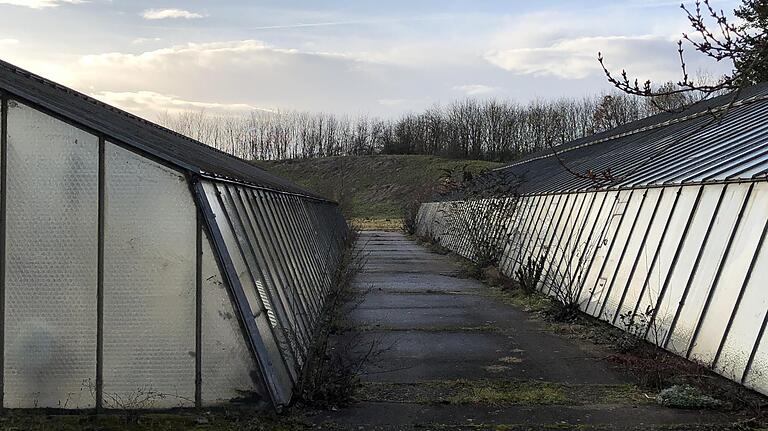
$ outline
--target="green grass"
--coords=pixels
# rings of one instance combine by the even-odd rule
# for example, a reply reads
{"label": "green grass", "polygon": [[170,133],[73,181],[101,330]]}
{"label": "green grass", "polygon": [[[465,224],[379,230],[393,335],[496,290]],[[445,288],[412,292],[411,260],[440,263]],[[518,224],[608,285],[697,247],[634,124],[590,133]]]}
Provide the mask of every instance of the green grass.
{"label": "green grass", "polygon": [[358,397],[363,401],[386,402],[409,402],[426,404],[513,406],[562,405],[577,406],[599,404],[630,405],[639,405],[652,404],[653,400],[646,397],[638,387],[629,384],[609,385],[575,385],[538,381],[513,381],[502,379],[486,379],[472,380],[461,379],[457,380],[439,380],[410,383],[365,382],[359,392]]}
{"label": "green grass", "polygon": [[426,190],[437,183],[445,169],[460,173],[464,167],[475,173],[504,165],[500,163],[472,160],[457,160],[431,156],[407,155],[377,155],[367,156],[333,157],[313,159],[298,159],[275,161],[257,161],[257,165],[273,173],[287,178],[302,186],[322,195],[340,202],[350,218],[367,219],[400,219],[406,203],[429,194]]}

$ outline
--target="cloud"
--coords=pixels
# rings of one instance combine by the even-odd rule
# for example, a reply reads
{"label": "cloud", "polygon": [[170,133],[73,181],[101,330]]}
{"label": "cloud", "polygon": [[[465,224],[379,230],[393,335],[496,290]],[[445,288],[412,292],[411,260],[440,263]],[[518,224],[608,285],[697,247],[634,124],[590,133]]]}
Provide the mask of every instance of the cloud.
{"label": "cloud", "polygon": [[16,45],[20,42],[17,39],[7,38],[3,39],[0,39],[0,45]]}
{"label": "cloud", "polygon": [[162,40],[162,38],[156,37],[154,38],[137,38],[131,41],[132,44],[142,44],[152,42],[158,42]]}
{"label": "cloud", "polygon": [[[360,60],[336,53],[312,52],[275,47],[258,40],[235,41],[183,44],[137,53],[113,52],[80,57],[75,64],[69,64],[68,73],[56,74],[67,78],[64,84],[95,94],[125,109],[161,112],[172,109],[257,109],[263,107],[320,111],[336,111],[342,108],[350,112],[377,105],[376,101],[383,98],[399,98],[411,91],[409,85],[402,85],[401,76],[391,65],[363,64]],[[186,101],[215,101],[221,106],[208,106]]]}
{"label": "cloud", "polygon": [[[669,30],[675,27],[675,22],[655,26],[645,25],[646,33],[631,34],[638,29],[632,27],[637,20],[632,20],[624,10],[613,10],[598,17],[568,16],[561,13],[545,12],[531,14],[510,22],[497,36],[493,47],[484,54],[484,59],[491,64],[518,75],[529,75],[535,77],[552,77],[568,80],[578,80],[590,77],[601,77],[603,72],[597,60],[598,51],[603,53],[607,66],[618,70],[625,69],[632,74],[644,79],[651,78],[656,81],[674,80],[679,79],[679,64],[676,54],[676,43],[680,36]],[[701,56],[691,55],[688,61],[689,70],[720,68],[723,65],[714,65]]]}
{"label": "cloud", "polygon": [[136,114],[150,119],[159,112],[166,112],[170,114],[192,111],[203,111],[219,115],[237,115],[254,111],[274,112],[273,110],[244,103],[223,103],[186,100],[175,96],[151,91],[121,92],[101,91],[90,95],[108,104],[117,106]]}
{"label": "cloud", "polygon": [[0,4],[4,4],[17,6],[26,7],[34,9],[41,9],[57,7],[62,4],[79,4],[86,3],[86,0],[0,0]]}
{"label": "cloud", "polygon": [[506,70],[522,74],[529,74],[538,76],[549,75],[567,79],[582,79],[602,72],[596,59],[598,50],[613,63],[624,65],[638,73],[662,75],[669,75],[662,65],[667,62],[659,61],[658,54],[674,46],[672,39],[651,35],[642,36],[614,36],[584,37],[557,41],[546,47],[518,48],[489,52],[485,58],[493,64]]}
{"label": "cloud", "polygon": [[469,84],[465,85],[455,86],[451,89],[462,92],[468,96],[486,95],[494,92],[498,89],[496,87],[480,84]]}
{"label": "cloud", "polygon": [[169,9],[151,9],[145,10],[142,14],[142,18],[149,20],[176,19],[197,19],[205,17],[202,14],[180,9],[171,8]]}

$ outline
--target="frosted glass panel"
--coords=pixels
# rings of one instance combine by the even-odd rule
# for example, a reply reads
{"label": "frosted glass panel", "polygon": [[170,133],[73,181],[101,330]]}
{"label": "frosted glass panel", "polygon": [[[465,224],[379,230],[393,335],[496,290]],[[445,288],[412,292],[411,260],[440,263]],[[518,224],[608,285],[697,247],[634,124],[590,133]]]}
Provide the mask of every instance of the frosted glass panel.
{"label": "frosted glass panel", "polygon": [[185,178],[178,173],[112,144],[106,144],[106,182],[104,308],[104,406],[116,406],[137,399],[150,398],[137,407],[156,408],[193,405],[194,399],[195,357],[195,247],[196,209]]}
{"label": "frosted glass panel", "polygon": [[[691,358],[706,364],[712,364],[722,339],[731,314],[736,306],[736,302],[757,249],[762,230],[765,225],[768,212],[768,188],[766,184],[756,184],[746,207],[729,252],[724,261],[719,281],[713,288],[709,307],[703,316],[699,333],[692,347]],[[720,364],[729,368],[739,368],[747,362],[752,346],[748,346],[740,352],[730,351],[730,358],[721,358]],[[754,319],[754,328],[758,327],[759,319]]]}
{"label": "frosted glass panel", "polygon": [[93,407],[95,401],[90,390],[95,379],[96,331],[98,200],[98,138],[16,102],[10,101],[8,116],[7,254],[5,352],[5,406],[15,408],[30,407],[77,408]]}
{"label": "frosted glass panel", "polygon": [[678,321],[668,347],[676,353],[686,354],[711,288],[723,258],[729,240],[749,186],[745,184],[727,185],[721,207],[715,218],[711,233],[703,247],[701,260],[698,268],[692,279],[687,297],[682,307]]}
{"label": "frosted glass panel", "polygon": [[268,400],[268,396],[260,383],[260,372],[247,344],[246,339],[219,268],[206,234],[203,239],[202,279],[203,283],[202,288],[202,399],[204,404],[209,405],[224,403],[234,399],[247,398],[253,400]]}

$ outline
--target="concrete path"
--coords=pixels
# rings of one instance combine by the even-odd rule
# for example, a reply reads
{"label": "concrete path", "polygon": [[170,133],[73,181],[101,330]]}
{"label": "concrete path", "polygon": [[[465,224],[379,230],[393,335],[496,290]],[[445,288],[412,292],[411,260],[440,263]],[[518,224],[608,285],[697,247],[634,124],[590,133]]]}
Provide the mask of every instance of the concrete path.
{"label": "concrete path", "polygon": [[346,429],[494,429],[498,425],[507,425],[509,430],[592,425],[609,429],[646,429],[650,426],[681,424],[683,429],[700,429],[696,424],[727,421],[727,417],[717,414],[659,408],[633,386],[629,378],[598,357],[594,350],[575,341],[551,333],[527,313],[501,303],[488,293],[489,289],[477,280],[458,278],[460,268],[451,258],[431,252],[409,240],[403,234],[388,232],[364,232],[358,242],[367,254],[367,264],[355,281],[355,288],[362,292],[362,299],[350,309],[353,332],[342,334],[342,338],[359,337],[358,355],[374,346],[378,354],[364,369],[361,402],[339,411],[321,414],[313,419],[317,425]]}

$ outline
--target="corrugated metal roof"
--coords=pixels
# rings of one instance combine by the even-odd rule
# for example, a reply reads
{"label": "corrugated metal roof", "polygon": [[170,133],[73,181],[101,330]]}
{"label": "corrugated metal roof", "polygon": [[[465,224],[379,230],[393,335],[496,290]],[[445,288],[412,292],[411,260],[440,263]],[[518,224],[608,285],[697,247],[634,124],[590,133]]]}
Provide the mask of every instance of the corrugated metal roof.
{"label": "corrugated metal roof", "polygon": [[197,174],[234,181],[255,186],[322,199],[317,195],[296,185],[285,179],[269,173],[245,161],[112,106],[0,60],[0,88],[12,96],[46,109],[52,113],[84,126],[126,145],[134,147],[180,168]]}
{"label": "corrugated metal roof", "polygon": [[[663,185],[765,179],[768,172],[768,83],[743,89],[736,100],[732,95],[721,96],[696,105],[679,114],[664,113],[631,123],[609,131],[574,141],[533,154],[516,163],[497,169],[496,173],[508,179],[524,177],[524,183],[519,191],[526,194],[553,193],[588,190],[640,187]],[[597,181],[583,176],[590,171],[598,174],[610,170],[609,180]]]}

